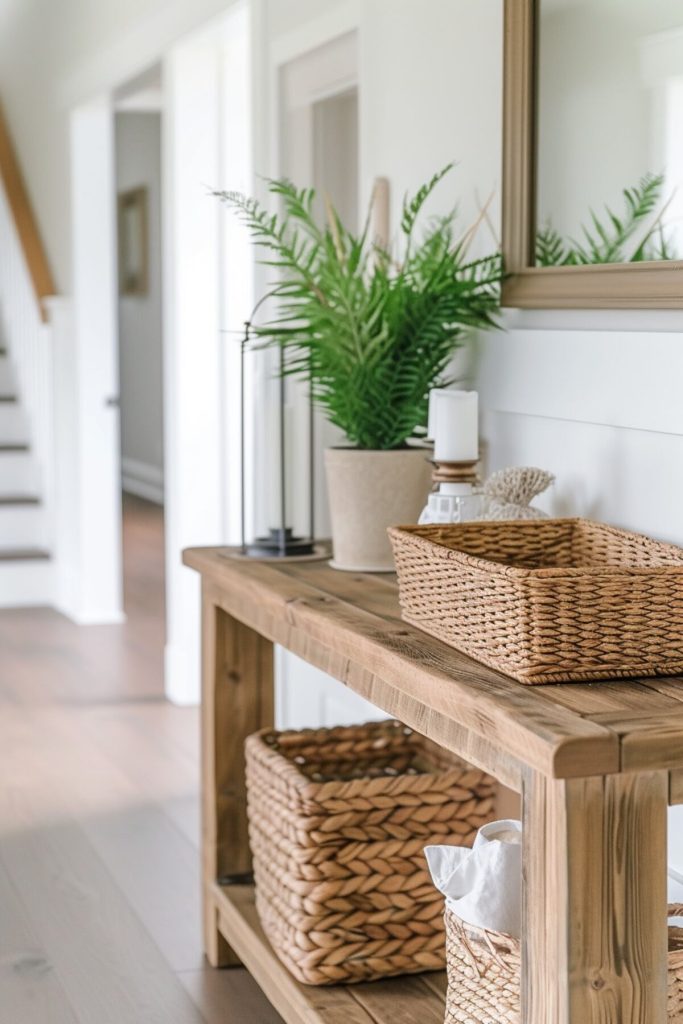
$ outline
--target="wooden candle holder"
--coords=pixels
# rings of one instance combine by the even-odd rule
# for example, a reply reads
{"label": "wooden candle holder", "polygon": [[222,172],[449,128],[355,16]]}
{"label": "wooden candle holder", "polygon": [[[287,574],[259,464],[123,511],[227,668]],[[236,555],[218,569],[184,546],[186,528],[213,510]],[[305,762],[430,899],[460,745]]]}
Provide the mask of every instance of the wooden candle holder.
{"label": "wooden candle holder", "polygon": [[435,491],[440,484],[470,484],[475,487],[479,482],[478,470],[479,460],[460,462],[450,462],[431,460],[433,466],[432,479]]}

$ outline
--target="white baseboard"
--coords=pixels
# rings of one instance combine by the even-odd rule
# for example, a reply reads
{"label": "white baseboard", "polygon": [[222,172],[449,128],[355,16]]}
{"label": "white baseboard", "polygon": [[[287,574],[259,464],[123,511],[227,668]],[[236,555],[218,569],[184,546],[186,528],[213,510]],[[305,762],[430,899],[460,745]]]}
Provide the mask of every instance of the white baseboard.
{"label": "white baseboard", "polygon": [[11,608],[45,606],[53,606],[55,602],[55,566],[53,560],[28,560],[7,561],[0,564],[0,608]]}
{"label": "white baseboard", "polygon": [[199,659],[189,667],[186,652],[180,644],[167,644],[164,651],[165,669],[165,694],[168,700],[178,706],[195,706],[199,704],[201,699],[199,673]]}
{"label": "white baseboard", "polygon": [[164,492],[163,469],[129,457],[123,456],[122,461],[122,487],[123,491],[142,498],[160,505],[164,505]]}
{"label": "white baseboard", "polygon": [[57,559],[56,564],[56,584],[53,605],[56,610],[77,625],[81,626],[98,625],[115,625],[125,623],[126,619],[125,613],[121,605],[114,598],[115,603],[107,607],[84,606],[80,595],[79,578],[72,567]]}

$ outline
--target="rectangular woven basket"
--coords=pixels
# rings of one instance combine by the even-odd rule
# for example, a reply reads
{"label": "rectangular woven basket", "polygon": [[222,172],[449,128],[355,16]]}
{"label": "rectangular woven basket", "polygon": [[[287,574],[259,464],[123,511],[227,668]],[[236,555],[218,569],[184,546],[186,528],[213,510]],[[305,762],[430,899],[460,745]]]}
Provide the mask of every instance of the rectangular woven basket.
{"label": "rectangular woven basket", "polygon": [[422,848],[433,843],[470,845],[478,829],[492,817],[494,780],[394,720],[349,727],[283,732],[265,730],[248,737],[246,748],[249,833],[254,865],[257,912],[271,945],[295,978],[306,984],[323,985],[365,981],[391,975],[441,969],[445,966],[445,942],[441,896],[431,884]]}
{"label": "rectangular woven basket", "polygon": [[[448,986],[447,994],[445,1024],[520,1024],[521,960],[521,946],[518,940],[502,933],[491,931],[466,924],[446,906],[445,913]],[[683,1024],[683,928],[670,926],[668,930],[668,977],[667,1016],[668,1024]],[[683,905],[670,905],[667,912],[670,918],[683,916]]]}
{"label": "rectangular woven basket", "polygon": [[388,530],[394,549],[403,619],[486,664],[526,684],[683,673],[683,549],[583,518],[512,522],[476,522],[447,525],[395,527]]}

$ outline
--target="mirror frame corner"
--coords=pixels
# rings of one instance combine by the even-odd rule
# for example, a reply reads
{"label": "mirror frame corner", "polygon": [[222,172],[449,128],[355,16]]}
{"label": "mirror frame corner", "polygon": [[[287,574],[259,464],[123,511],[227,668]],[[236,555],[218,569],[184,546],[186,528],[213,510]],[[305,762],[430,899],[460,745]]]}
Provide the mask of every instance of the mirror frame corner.
{"label": "mirror frame corner", "polygon": [[537,76],[539,0],[504,0],[502,251],[507,274],[502,291],[503,307],[547,309],[683,309],[683,260],[649,263],[537,268],[533,266],[533,249],[536,226],[537,132]]}

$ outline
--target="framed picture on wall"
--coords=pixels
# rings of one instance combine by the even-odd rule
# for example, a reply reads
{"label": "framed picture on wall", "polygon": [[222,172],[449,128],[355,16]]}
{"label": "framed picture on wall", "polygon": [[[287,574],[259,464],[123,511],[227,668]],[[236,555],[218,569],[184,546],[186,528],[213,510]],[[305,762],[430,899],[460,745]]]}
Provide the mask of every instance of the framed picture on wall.
{"label": "framed picture on wall", "polygon": [[119,261],[119,291],[122,296],[143,296],[148,293],[149,279],[148,220],[148,189],[143,186],[124,191],[118,196],[118,239]]}

